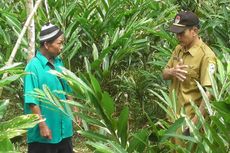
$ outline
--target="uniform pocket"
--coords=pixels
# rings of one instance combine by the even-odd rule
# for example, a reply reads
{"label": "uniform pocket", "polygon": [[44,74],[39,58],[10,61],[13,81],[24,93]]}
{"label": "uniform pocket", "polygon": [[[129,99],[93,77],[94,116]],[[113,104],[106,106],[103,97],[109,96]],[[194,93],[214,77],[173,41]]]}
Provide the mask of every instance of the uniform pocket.
{"label": "uniform pocket", "polygon": [[197,72],[194,70],[192,66],[189,66],[189,68],[187,68],[187,72],[189,73],[187,73],[185,81],[182,83],[183,89],[186,91],[188,91],[195,88],[196,87],[196,83],[195,80],[199,80],[199,76]]}
{"label": "uniform pocket", "polygon": [[198,80],[199,76],[195,69],[194,70],[193,66],[189,66],[188,70],[188,74],[187,75],[189,78]]}

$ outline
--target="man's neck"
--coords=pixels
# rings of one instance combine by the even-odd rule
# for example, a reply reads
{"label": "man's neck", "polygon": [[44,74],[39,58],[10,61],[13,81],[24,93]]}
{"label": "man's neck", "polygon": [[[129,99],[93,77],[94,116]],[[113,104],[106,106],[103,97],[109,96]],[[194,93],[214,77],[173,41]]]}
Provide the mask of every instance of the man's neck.
{"label": "man's neck", "polygon": [[54,59],[54,57],[47,53],[49,52],[44,48],[41,48],[40,50],[42,55],[46,57],[50,63],[53,63]]}
{"label": "man's neck", "polygon": [[200,39],[198,36],[194,38],[194,39],[189,45],[185,46],[184,47],[185,51],[187,51],[195,45],[199,44],[201,40]]}

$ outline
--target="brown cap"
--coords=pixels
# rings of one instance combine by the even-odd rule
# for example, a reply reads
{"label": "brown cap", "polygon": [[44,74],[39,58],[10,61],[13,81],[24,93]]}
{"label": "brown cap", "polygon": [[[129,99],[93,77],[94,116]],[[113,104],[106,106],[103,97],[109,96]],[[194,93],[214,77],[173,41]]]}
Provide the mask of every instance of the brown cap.
{"label": "brown cap", "polygon": [[197,15],[190,11],[183,11],[179,13],[178,13],[174,19],[173,24],[171,25],[169,30],[172,32],[176,33],[180,33],[182,32],[189,27],[196,26],[199,28],[199,20],[197,16]]}

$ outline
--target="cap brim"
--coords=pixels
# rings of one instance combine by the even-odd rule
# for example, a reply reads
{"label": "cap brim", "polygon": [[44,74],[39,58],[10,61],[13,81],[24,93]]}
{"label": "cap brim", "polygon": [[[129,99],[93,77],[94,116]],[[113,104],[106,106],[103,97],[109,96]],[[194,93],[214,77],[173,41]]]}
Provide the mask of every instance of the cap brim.
{"label": "cap brim", "polygon": [[185,26],[179,26],[173,25],[169,28],[169,32],[170,31],[174,33],[180,33],[184,32],[187,27]]}

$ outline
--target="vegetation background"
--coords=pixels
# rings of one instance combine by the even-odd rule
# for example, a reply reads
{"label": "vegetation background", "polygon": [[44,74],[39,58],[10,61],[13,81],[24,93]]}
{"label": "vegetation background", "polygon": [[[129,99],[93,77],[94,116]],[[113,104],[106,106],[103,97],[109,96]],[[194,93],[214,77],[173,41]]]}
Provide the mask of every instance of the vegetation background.
{"label": "vegetation background", "polygon": [[[181,152],[191,152],[192,147],[196,145],[196,152],[219,153],[226,153],[230,151],[229,123],[230,119],[230,87],[230,59],[229,55],[230,47],[230,2],[226,0],[176,0],[62,0],[48,0],[49,11],[46,13],[44,0],[35,14],[35,25],[36,47],[39,47],[38,35],[42,25],[49,21],[48,16],[53,24],[59,25],[64,31],[66,40],[64,49],[61,55],[68,70],[64,69],[64,74],[53,73],[68,80],[74,90],[75,101],[70,103],[79,107],[81,111],[78,115],[83,119],[83,128],[77,127],[80,137],[76,134],[74,138],[75,149],[79,152],[123,152],[134,152],[161,153],[176,151]],[[213,87],[211,91],[215,97],[211,104],[203,93],[210,119],[206,120],[200,116],[200,124],[194,126],[182,113],[179,117],[173,113],[164,112],[167,106],[175,112],[176,99],[170,100],[167,95],[167,86],[169,82],[162,81],[161,72],[177,42],[174,36],[167,31],[168,27],[179,10],[192,10],[200,17],[201,23],[200,37],[211,47],[218,57],[218,71],[213,82]],[[0,68],[0,75],[6,72],[10,75],[6,78],[2,78],[0,85],[4,89],[1,97],[0,114],[0,152],[14,151],[25,152],[25,129],[39,122],[35,116],[24,118],[23,113],[23,70],[27,62],[29,51],[28,36],[24,36],[14,62],[22,62],[11,67],[4,67],[13,49],[28,15],[26,11],[26,0],[0,0]],[[186,123],[194,133],[190,136],[177,135],[175,131]],[[177,137],[188,143],[189,148],[182,148],[171,143],[170,137]],[[44,86],[44,92],[37,91],[37,96],[48,98],[55,96]],[[166,113],[173,118],[174,123],[167,123],[165,118]],[[204,133],[200,133],[201,124],[203,124]],[[59,104],[63,101],[55,100],[54,104]],[[196,114],[200,114],[195,105]],[[14,138],[13,137],[23,134],[22,136]],[[73,112],[65,112],[71,115]],[[10,136],[10,132],[16,133]],[[12,144],[9,139],[15,144]]]}

